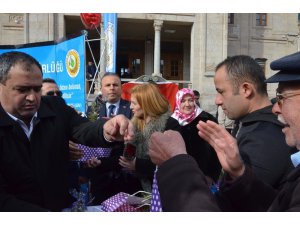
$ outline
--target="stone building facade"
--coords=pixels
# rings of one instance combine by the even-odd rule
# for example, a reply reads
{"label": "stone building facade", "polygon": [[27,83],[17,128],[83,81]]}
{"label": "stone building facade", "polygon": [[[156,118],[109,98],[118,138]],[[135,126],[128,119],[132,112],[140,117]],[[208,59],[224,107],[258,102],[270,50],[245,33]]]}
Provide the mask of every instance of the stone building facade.
{"label": "stone building facade", "polygon": [[[298,14],[289,13],[285,14],[245,14],[218,13],[198,14],[141,14],[119,13],[118,17],[117,44],[117,72],[122,75],[127,71],[132,72],[132,80],[143,74],[154,74],[155,63],[159,62],[159,71],[164,78],[179,83],[181,87],[186,86],[198,90],[201,94],[201,104],[204,109],[213,113],[216,109],[214,102],[215,91],[213,81],[214,69],[217,64],[228,56],[239,54],[245,54],[257,59],[265,69],[267,77],[275,73],[269,69],[270,62],[285,55],[298,51],[300,45],[298,23]],[[41,14],[35,13],[23,14],[1,13],[0,18],[0,45],[12,45],[36,42],[51,41],[77,33],[85,29],[81,22],[79,14]],[[96,30],[89,30],[87,36],[90,40],[95,39],[91,44],[93,51],[93,57],[100,62],[101,43],[100,32]],[[158,58],[155,53],[155,42],[159,40],[160,54]],[[269,86],[270,96],[274,96],[274,86]],[[87,51],[87,58],[92,58],[91,53]]]}

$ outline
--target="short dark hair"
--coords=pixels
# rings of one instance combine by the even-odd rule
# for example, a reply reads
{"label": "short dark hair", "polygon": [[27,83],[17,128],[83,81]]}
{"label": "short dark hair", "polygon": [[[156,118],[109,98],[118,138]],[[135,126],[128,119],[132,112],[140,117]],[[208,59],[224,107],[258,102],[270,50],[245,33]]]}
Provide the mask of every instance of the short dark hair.
{"label": "short dark hair", "polygon": [[110,72],[105,72],[103,76],[101,77],[103,78],[107,76],[118,76],[120,78],[119,74],[118,73]]}
{"label": "short dark hair", "polygon": [[195,96],[199,96],[200,98],[200,94],[197,90],[193,90],[193,92]]}
{"label": "short dark hair", "polygon": [[256,90],[259,94],[266,95],[267,95],[267,86],[265,82],[266,78],[264,72],[261,67],[254,59],[249,56],[245,55],[237,55],[235,56],[229,57],[217,65],[215,71],[219,70],[222,65],[226,67],[228,77],[232,82],[234,94],[237,94],[238,90],[238,89],[243,82],[247,82],[251,83],[255,86]]}
{"label": "short dark hair", "polygon": [[44,78],[42,82],[43,83],[52,83],[57,84],[55,80],[51,78]]}
{"label": "short dark hair", "polygon": [[7,52],[0,55],[0,83],[5,84],[5,83],[10,77],[9,70],[10,72],[11,67],[12,67],[17,64],[22,64],[23,69],[27,71],[31,70],[33,65],[36,65],[40,70],[43,76],[42,69],[42,68],[39,62],[34,58],[28,54],[21,52],[15,51],[11,51],[13,52]]}

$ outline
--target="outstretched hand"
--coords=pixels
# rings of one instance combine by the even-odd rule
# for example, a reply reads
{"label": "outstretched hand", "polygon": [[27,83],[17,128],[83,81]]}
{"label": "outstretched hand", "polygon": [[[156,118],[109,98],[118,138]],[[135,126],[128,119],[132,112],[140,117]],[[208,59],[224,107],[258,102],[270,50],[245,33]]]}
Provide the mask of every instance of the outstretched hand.
{"label": "outstretched hand", "polygon": [[180,133],[176,131],[170,130],[168,130],[163,133],[159,132],[155,132],[151,135],[149,145],[149,155],[153,163],[157,165],[161,165],[162,163],[175,156],[181,154],[187,154],[186,151],[186,147],[183,139]]}
{"label": "outstretched hand", "polygon": [[132,123],[128,118],[123,115],[118,115],[110,119],[104,124],[103,131],[104,137],[109,141],[129,141],[133,139],[134,132],[134,128]]}
{"label": "outstretched hand", "polygon": [[213,147],[216,152],[223,169],[233,178],[237,178],[243,174],[245,169],[245,166],[240,156],[239,151],[237,144],[236,139],[229,134],[226,129],[219,125],[214,122],[208,120],[207,122],[200,121],[197,125],[198,131],[199,136],[209,143]]}

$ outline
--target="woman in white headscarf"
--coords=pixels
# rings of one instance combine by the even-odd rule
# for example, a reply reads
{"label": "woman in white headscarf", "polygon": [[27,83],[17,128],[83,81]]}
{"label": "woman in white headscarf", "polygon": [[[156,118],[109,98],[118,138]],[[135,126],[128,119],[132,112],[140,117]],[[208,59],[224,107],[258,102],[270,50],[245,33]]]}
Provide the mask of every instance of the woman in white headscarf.
{"label": "woman in white headscarf", "polygon": [[199,167],[203,172],[204,174],[212,179],[216,182],[219,176],[221,169],[221,167],[215,152],[209,144],[201,138],[198,134],[198,130],[196,126],[200,120],[203,121],[211,120],[217,122],[216,118],[210,114],[204,111],[197,105],[195,101],[195,97],[193,91],[187,88],[183,88],[177,92],[176,97],[176,105],[174,113],[173,112],[172,117],[176,119],[182,127],[181,132],[186,144],[187,149],[187,153],[191,155],[197,162]]}

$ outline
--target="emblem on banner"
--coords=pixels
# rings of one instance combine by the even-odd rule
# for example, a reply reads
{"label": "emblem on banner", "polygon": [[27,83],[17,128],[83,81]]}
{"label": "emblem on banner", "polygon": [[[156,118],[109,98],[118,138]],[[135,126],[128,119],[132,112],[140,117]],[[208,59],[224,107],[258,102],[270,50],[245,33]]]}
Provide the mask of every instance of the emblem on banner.
{"label": "emblem on banner", "polygon": [[79,71],[80,67],[80,58],[78,52],[76,50],[72,49],[73,50],[69,50],[66,56],[66,68],[69,75],[69,76],[73,78],[76,77]]}

